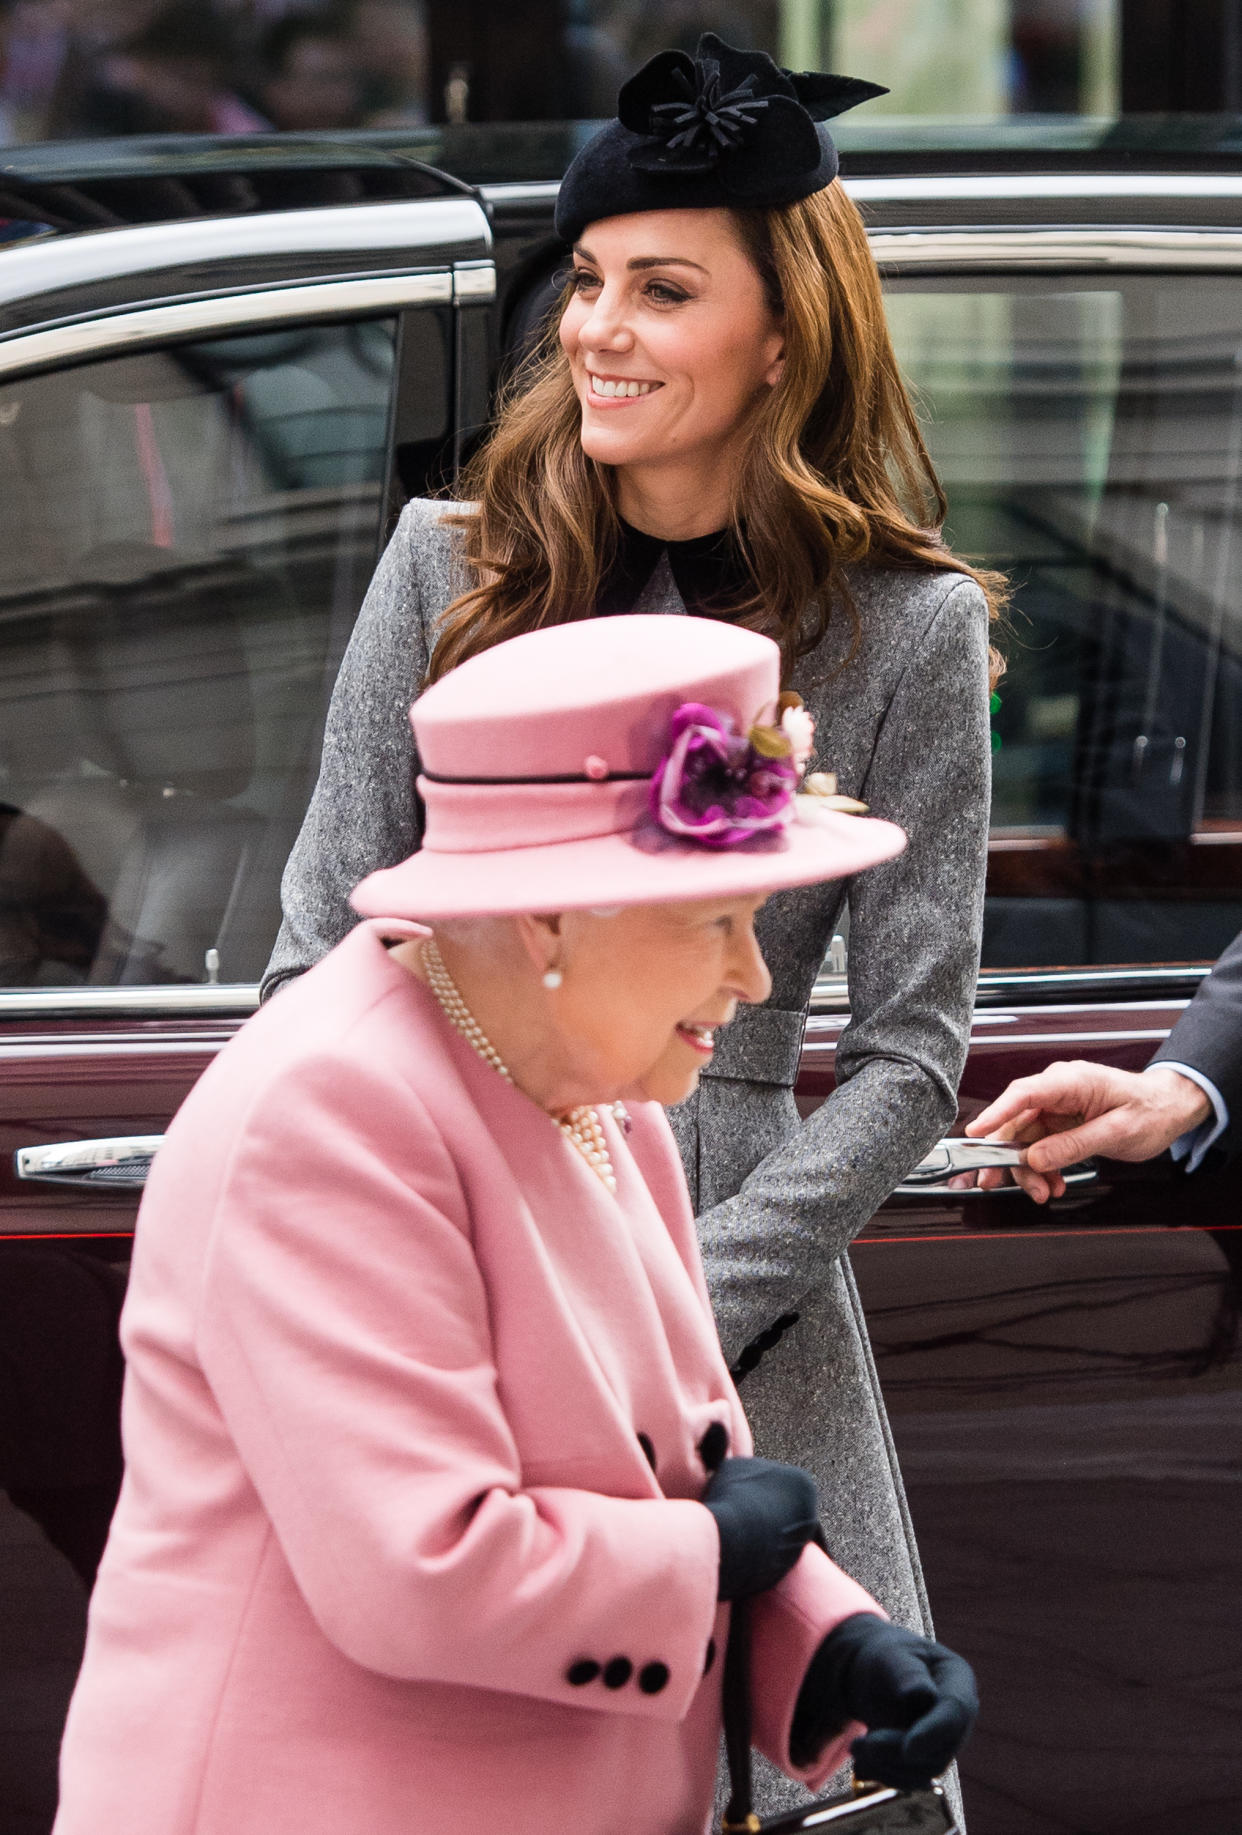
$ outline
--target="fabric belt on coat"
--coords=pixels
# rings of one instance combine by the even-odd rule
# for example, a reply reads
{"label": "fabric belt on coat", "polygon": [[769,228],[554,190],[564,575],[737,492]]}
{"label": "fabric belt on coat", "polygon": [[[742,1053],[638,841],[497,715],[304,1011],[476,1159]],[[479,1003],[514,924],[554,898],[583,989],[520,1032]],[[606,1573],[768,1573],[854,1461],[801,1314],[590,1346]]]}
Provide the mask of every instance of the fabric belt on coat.
{"label": "fabric belt on coat", "polygon": [[740,1008],[734,1020],[719,1036],[711,1063],[703,1072],[704,1076],[771,1084],[791,1088],[796,1084],[806,1015],[804,1011],[792,1012],[766,1005]]}

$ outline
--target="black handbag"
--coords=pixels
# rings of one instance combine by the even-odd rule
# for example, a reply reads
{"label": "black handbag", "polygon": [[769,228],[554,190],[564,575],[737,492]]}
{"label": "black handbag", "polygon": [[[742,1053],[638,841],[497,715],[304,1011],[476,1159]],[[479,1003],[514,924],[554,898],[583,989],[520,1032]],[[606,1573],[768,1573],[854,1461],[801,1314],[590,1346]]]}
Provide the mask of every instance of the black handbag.
{"label": "black handbag", "polygon": [[883,1785],[857,1783],[852,1794],[817,1799],[792,1812],[761,1820],[753,1811],[752,1800],[749,1677],[750,1643],[748,1601],[742,1600],[733,1603],[723,1685],[723,1712],[731,1794],[721,1825],[721,1835],[802,1835],[802,1831],[822,1831],[824,1835],[959,1835],[959,1826],[939,1785],[916,1791],[903,1791]]}

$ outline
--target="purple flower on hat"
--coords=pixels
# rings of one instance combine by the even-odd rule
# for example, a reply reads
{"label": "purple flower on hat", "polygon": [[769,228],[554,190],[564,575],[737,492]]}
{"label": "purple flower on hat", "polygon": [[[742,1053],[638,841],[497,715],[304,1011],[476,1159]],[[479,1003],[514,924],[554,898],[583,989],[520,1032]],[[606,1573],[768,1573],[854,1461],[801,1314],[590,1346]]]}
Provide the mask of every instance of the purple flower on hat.
{"label": "purple flower on hat", "polygon": [[650,794],[651,815],[667,833],[717,849],[735,847],[760,833],[785,827],[793,817],[800,772],[779,729],[755,727],[748,735],[738,733],[734,720],[703,704],[687,703],[678,708],[671,719],[669,750],[653,776]]}

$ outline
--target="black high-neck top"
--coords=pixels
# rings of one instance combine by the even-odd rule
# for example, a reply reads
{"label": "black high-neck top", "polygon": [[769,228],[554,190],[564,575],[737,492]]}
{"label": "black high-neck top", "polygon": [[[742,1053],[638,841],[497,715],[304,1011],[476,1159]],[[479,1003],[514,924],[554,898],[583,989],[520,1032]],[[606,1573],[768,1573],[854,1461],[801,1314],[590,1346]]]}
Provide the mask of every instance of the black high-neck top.
{"label": "black high-neck top", "polygon": [[673,579],[690,614],[718,615],[753,594],[753,578],[737,548],[731,531],[727,528],[687,540],[669,541],[647,534],[620,519],[620,534],[616,555],[602,583],[596,609],[597,615],[620,615],[632,611],[663,555],[667,555]]}

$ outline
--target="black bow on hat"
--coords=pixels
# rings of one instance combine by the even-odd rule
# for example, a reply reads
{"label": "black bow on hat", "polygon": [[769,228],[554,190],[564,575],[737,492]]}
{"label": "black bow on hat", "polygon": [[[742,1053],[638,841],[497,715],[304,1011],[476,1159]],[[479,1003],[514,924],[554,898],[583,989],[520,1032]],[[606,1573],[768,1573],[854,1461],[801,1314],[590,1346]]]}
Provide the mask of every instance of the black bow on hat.
{"label": "black bow on hat", "polygon": [[745,206],[771,207],[796,201],[831,183],[838,170],[836,150],[824,122],[859,103],[888,92],[883,87],[861,80],[816,73],[795,73],[778,66],[766,53],[732,48],[712,32],[702,35],[694,58],[677,49],[658,53],[621,87],[617,119],[594,137],[573,161],[561,185],[555,226],[563,239],[575,242],[588,223],[610,216],[663,209]]}

